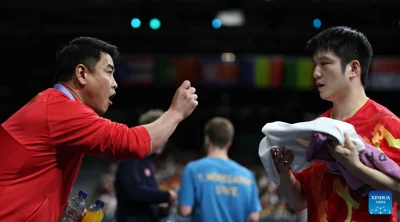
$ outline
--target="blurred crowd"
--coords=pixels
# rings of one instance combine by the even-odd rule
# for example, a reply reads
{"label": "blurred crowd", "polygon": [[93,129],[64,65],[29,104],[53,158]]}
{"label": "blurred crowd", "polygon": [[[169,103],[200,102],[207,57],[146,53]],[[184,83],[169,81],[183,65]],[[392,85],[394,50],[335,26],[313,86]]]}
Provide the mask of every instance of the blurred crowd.
{"label": "blurred crowd", "polygon": [[[254,165],[250,163],[241,163],[253,172],[256,177],[259,189],[259,194],[263,210],[260,213],[261,221],[306,221],[306,214],[302,213],[296,213],[288,208],[287,204],[280,197],[277,191],[277,187],[267,177],[264,170],[261,165]],[[159,184],[161,190],[168,190],[172,189],[178,192],[179,191],[181,175],[185,166],[189,161],[197,159],[201,157],[193,154],[186,154],[178,157],[170,155],[154,159],[157,170],[156,178]],[[103,200],[106,204],[104,209],[106,217],[105,216],[104,222],[112,222],[113,220],[117,205],[117,201],[115,195],[114,184],[113,184],[118,163],[114,161],[101,176],[100,181],[95,190],[95,198]],[[177,214],[170,217],[178,218]]]}
{"label": "blurred crowd", "polygon": [[[307,221],[307,214],[306,210],[299,213],[292,211],[278,193],[276,185],[268,178],[262,165],[258,163],[245,162],[237,161],[252,171],[255,175],[259,190],[259,195],[262,206],[262,210],[260,213],[260,222],[303,222]],[[179,192],[181,176],[185,166],[189,162],[200,158],[203,156],[190,153],[185,153],[184,155],[180,154],[179,156],[169,155],[157,156],[154,161],[157,171],[156,178],[159,184],[159,189],[167,191],[171,189]],[[117,205],[117,201],[115,196],[114,183],[115,174],[118,166],[118,162],[113,162],[106,169],[100,177],[100,181],[95,189],[95,195],[93,198],[99,199],[105,202],[106,204],[104,209],[105,215],[103,222],[114,222],[114,217]],[[171,211],[171,216],[163,221],[168,222],[186,222],[190,221],[179,217],[175,211]],[[398,221],[400,221],[400,215],[398,215]]]}

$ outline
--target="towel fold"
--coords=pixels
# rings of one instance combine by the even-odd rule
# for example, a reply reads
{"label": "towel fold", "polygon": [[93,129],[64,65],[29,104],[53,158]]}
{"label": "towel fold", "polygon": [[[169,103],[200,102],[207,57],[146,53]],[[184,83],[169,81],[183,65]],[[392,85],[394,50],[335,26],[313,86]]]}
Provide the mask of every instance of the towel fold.
{"label": "towel fold", "polygon": [[[351,174],[339,163],[332,157],[329,151],[327,146],[330,141],[336,139],[326,134],[314,132],[312,139],[309,144],[307,152],[307,161],[314,161],[318,160],[322,161],[326,161],[331,172],[343,175],[343,176],[349,185],[351,189],[358,191],[362,196],[366,196],[371,189],[367,184],[356,176]],[[400,180],[400,166],[396,164],[393,160],[388,157],[382,152],[371,145],[367,143],[359,136],[364,143],[365,148],[359,152],[360,161],[365,165],[371,168],[378,170],[395,179]]]}
{"label": "towel fold", "polygon": [[[330,153],[328,148],[328,144],[331,143],[331,140],[335,141],[337,139],[329,135],[317,132],[314,132],[307,149],[306,153],[308,162],[323,161],[327,162],[328,168],[331,173],[337,174],[341,174],[345,178],[349,185],[353,190],[357,190],[362,188],[366,184],[357,177],[352,175],[346,170],[342,164],[338,163]],[[365,148],[370,145],[365,143],[363,139],[359,137],[364,143]],[[366,149],[359,151],[362,152]]]}
{"label": "towel fold", "polygon": [[[314,162],[318,160],[307,160],[307,150],[310,142],[313,138],[314,132],[319,132],[328,135],[337,140],[339,144],[344,145],[344,133],[346,132],[351,140],[355,145],[358,152],[366,148],[362,139],[359,138],[355,130],[353,125],[345,122],[332,119],[330,118],[322,117],[311,121],[303,122],[292,124],[278,121],[276,122],[268,123],[261,129],[265,136],[261,141],[259,145],[259,155],[267,174],[276,185],[280,185],[280,180],[279,175],[273,161],[273,158],[270,151],[271,148],[282,147],[286,147],[286,149],[292,150],[294,154],[294,160],[291,166],[293,172],[297,173],[302,171],[309,167]],[[332,172],[339,172],[333,168],[331,168]]]}
{"label": "towel fold", "polygon": [[314,162],[319,161],[323,161],[327,163],[328,169],[331,173],[342,175],[348,183],[350,188],[359,192],[362,196],[366,196],[371,189],[367,184],[356,176],[351,174],[339,163],[333,158],[328,149],[327,145],[333,140],[342,145],[344,144],[344,133],[348,134],[349,138],[354,144],[359,154],[360,160],[364,165],[378,170],[395,179],[400,180],[400,166],[375,147],[365,142],[355,131],[354,127],[348,123],[331,119],[326,117],[322,117],[312,121],[290,124],[282,122],[275,122],[266,124],[261,131],[266,135],[260,142],[259,151],[259,155],[266,171],[271,180],[278,186],[280,182],[279,174],[276,169],[270,150],[272,148],[285,146],[288,149],[293,151],[295,157],[291,167],[293,172],[297,173],[302,171],[309,167]]}

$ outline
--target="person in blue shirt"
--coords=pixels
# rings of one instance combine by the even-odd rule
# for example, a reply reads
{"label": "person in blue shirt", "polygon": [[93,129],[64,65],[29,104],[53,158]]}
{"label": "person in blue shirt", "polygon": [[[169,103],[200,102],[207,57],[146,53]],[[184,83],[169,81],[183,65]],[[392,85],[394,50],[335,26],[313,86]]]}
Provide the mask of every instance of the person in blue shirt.
{"label": "person in blue shirt", "polygon": [[232,143],[234,136],[234,126],[228,119],[220,117],[215,117],[207,122],[205,126],[205,134],[204,145],[208,156],[195,161],[190,162],[186,165],[182,175],[180,188],[178,196],[178,212],[181,217],[191,217],[192,222],[220,222],[233,222],[258,221],[261,208],[258,192],[258,188],[253,173],[228,157],[228,151]]}

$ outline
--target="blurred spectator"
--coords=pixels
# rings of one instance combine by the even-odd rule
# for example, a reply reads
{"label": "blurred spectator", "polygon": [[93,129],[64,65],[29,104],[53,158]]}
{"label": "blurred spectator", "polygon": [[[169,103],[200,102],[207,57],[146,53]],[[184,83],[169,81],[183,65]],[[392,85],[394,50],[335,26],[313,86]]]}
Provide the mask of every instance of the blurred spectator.
{"label": "blurred spectator", "polygon": [[228,151],[231,146],[234,136],[234,127],[230,120],[220,117],[215,117],[208,121],[204,129],[204,147],[207,153],[207,156],[187,164],[182,175],[181,184],[179,192],[179,204],[178,211],[180,216],[187,217],[191,217],[193,221],[250,221],[255,222],[259,221],[259,212],[262,208],[259,200],[258,189],[255,179],[251,171],[229,158]]}
{"label": "blurred spectator", "polygon": [[[116,194],[118,202],[117,201],[116,222],[134,221],[147,222],[159,221],[159,219],[168,215],[169,208],[176,200],[176,194],[173,190],[165,191],[159,189],[158,184],[155,178],[156,173],[156,169],[153,162],[154,154],[140,160],[124,160],[120,161],[117,170],[115,184]],[[158,119],[164,112],[160,110],[149,110],[149,111],[141,115],[139,119],[139,124],[142,125],[148,124]],[[165,203],[167,204],[167,208],[160,208],[160,204]],[[161,154],[162,150],[161,148],[157,154]]]}

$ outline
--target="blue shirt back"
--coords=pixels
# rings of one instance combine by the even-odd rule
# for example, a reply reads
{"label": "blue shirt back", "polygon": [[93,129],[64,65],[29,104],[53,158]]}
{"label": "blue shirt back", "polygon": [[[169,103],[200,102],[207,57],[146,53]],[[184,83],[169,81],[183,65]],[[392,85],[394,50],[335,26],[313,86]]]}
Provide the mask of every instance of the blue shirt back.
{"label": "blue shirt back", "polygon": [[247,216],[252,213],[257,212],[261,210],[261,206],[258,194],[258,188],[253,174],[249,170],[232,160],[227,160],[208,157],[199,160],[188,163],[184,170],[181,181],[181,186],[179,192],[179,204],[183,206],[188,206],[193,207],[192,222],[201,222],[208,221],[219,222],[217,221],[230,222],[247,221]]}

